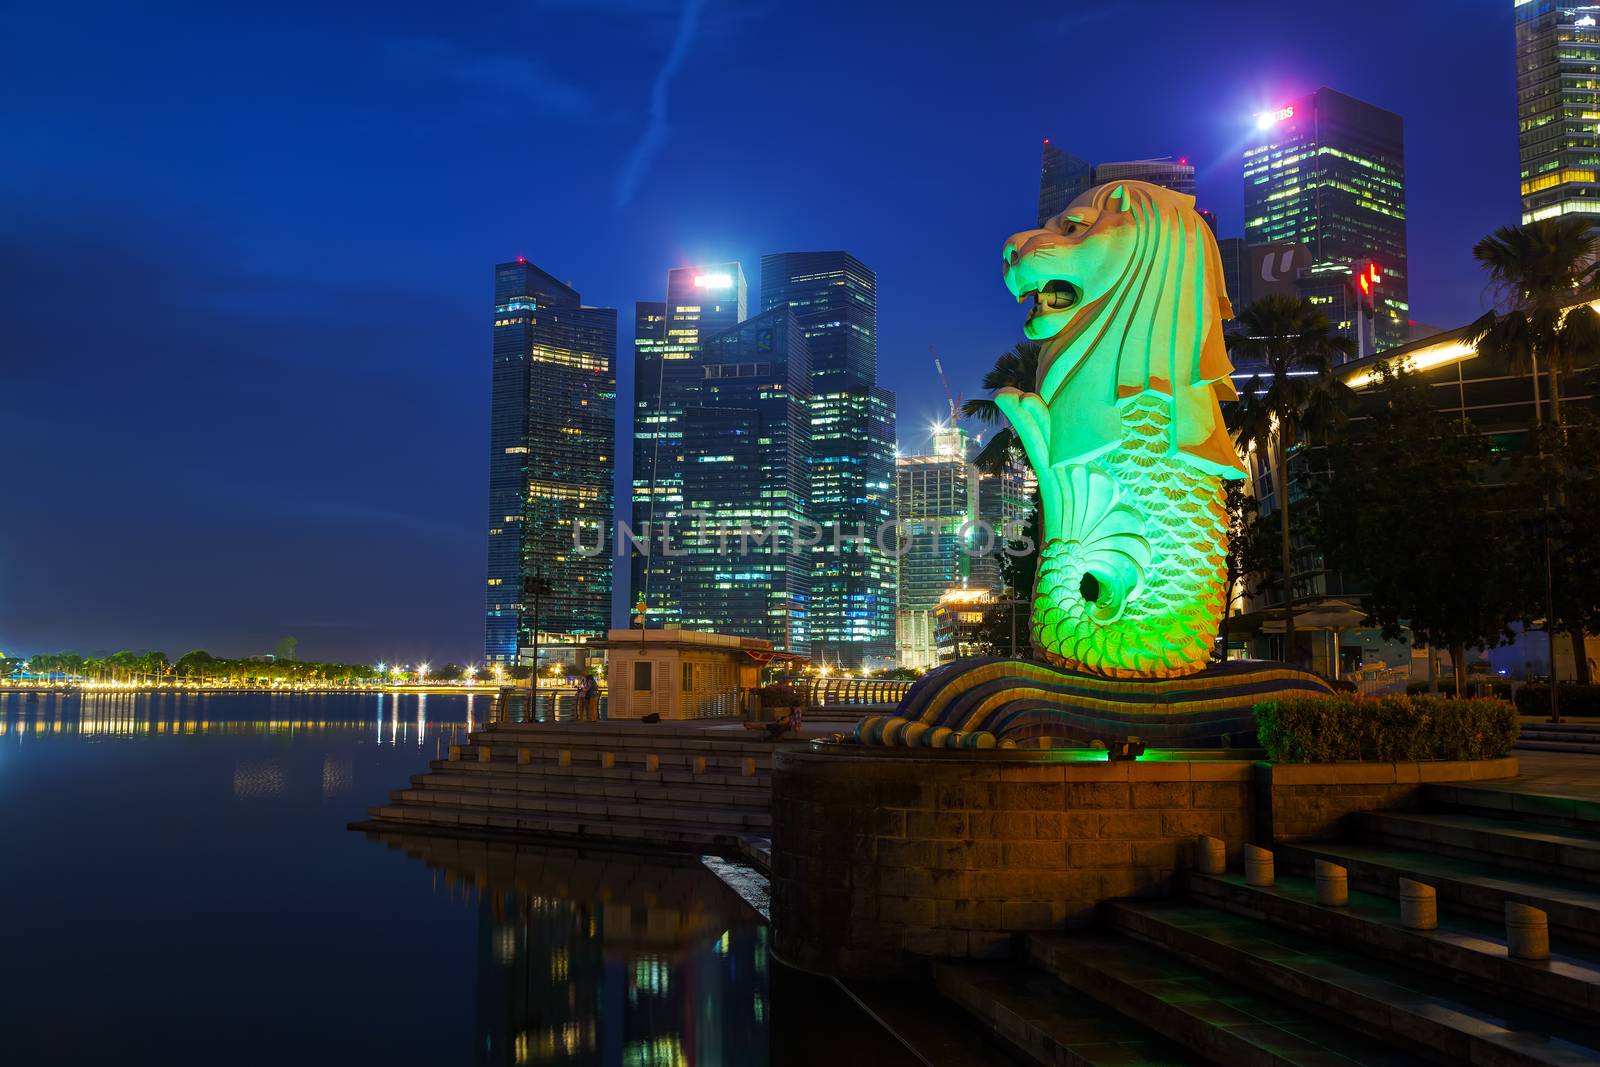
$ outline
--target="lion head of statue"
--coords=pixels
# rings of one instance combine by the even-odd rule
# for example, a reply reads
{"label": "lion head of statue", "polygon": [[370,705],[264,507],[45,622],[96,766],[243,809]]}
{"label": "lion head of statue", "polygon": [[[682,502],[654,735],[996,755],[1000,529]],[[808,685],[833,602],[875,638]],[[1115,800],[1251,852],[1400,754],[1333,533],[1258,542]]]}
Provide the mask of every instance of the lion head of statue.
{"label": "lion head of statue", "polygon": [[1153,392],[1170,401],[1171,452],[1212,473],[1238,477],[1239,461],[1221,420],[1219,401],[1235,398],[1221,324],[1232,315],[1215,238],[1194,207],[1193,197],[1147,183],[1128,181],[1101,185],[1082,194],[1042,228],[1015,233],[1004,243],[1004,283],[1020,303],[1032,302],[1023,331],[1041,345],[1036,396],[1051,411],[1048,465],[1085,462],[1115,446],[1120,438],[1120,408]]}

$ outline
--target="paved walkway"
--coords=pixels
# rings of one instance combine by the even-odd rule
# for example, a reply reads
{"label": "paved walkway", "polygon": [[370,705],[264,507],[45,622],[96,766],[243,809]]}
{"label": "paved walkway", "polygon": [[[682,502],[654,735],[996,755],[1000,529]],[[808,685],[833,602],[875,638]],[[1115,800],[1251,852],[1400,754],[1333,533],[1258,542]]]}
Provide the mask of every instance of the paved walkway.
{"label": "paved walkway", "polygon": [[1472,783],[1473,788],[1497,789],[1574,797],[1580,799],[1600,801],[1600,755],[1517,750],[1513,753],[1519,760],[1521,773],[1518,778],[1499,781],[1480,781]]}

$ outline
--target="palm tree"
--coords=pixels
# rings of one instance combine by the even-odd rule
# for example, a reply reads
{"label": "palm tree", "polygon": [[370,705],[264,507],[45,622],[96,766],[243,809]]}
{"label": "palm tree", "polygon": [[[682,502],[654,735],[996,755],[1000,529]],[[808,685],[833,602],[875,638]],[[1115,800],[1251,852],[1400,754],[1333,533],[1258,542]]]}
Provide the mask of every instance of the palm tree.
{"label": "palm tree", "polygon": [[[1564,440],[1560,375],[1573,369],[1575,362],[1591,363],[1600,352],[1600,316],[1587,304],[1578,304],[1579,297],[1590,295],[1600,263],[1600,238],[1584,218],[1543,219],[1520,227],[1503,227],[1478,242],[1472,251],[1503,295],[1507,310],[1498,314],[1491,311],[1471,327],[1469,336],[1479,353],[1502,356],[1513,374],[1528,373],[1533,386],[1535,428],[1543,424],[1538,365],[1542,358],[1547,369],[1551,420]],[[1548,528],[1550,499],[1547,495],[1544,544],[1546,632],[1554,631],[1554,584]],[[1588,681],[1581,627],[1570,633],[1579,681]],[[1556,463],[1554,495],[1558,508],[1564,499],[1564,474],[1560,462]],[[1552,652],[1552,718],[1559,722],[1559,710]]]}
{"label": "palm tree", "polygon": [[1533,380],[1536,424],[1542,421],[1538,379],[1539,361],[1543,360],[1548,371],[1551,420],[1560,426],[1560,374],[1571,370],[1576,360],[1591,361],[1600,353],[1600,315],[1587,305],[1573,306],[1581,292],[1593,284],[1600,241],[1588,220],[1574,217],[1538,221],[1519,227],[1503,227],[1476,243],[1472,255],[1483,265],[1504,297],[1506,310],[1499,314],[1491,311],[1471,327],[1470,337],[1479,353],[1503,356],[1513,374],[1528,373]]}
{"label": "palm tree", "polygon": [[[965,402],[961,410],[961,415],[998,428],[974,458],[974,463],[980,470],[998,474],[1017,456],[1021,455],[1021,445],[998,406],[990,398],[973,398]],[[1039,342],[1024,341],[1015,345],[1013,349],[1001,355],[982,380],[982,387],[992,394],[1000,389],[1009,387],[1031,392],[1037,388]]]}
{"label": "palm tree", "polygon": [[1286,661],[1294,661],[1293,570],[1291,549],[1288,456],[1304,437],[1318,437],[1336,427],[1347,409],[1350,391],[1331,374],[1335,358],[1352,356],[1356,347],[1348,338],[1335,334],[1326,315],[1305,299],[1271,294],[1238,311],[1239,333],[1227,335],[1226,343],[1236,365],[1253,369],[1253,376],[1228,414],[1230,429],[1238,446],[1271,455],[1279,517]]}

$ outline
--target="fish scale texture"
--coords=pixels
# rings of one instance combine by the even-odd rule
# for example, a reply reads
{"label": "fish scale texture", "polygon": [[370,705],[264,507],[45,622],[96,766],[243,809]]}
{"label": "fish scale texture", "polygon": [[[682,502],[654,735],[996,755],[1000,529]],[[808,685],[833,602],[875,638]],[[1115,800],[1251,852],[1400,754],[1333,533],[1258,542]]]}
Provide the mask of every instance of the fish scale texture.
{"label": "fish scale texture", "polygon": [[[1054,665],[1111,678],[1174,678],[1196,673],[1207,666],[1223,608],[1226,573],[1227,518],[1221,477],[1204,473],[1169,451],[1167,398],[1147,393],[1125,407],[1121,443],[1091,463],[1052,470],[1062,484],[1062,530],[1045,532],[1031,613],[1033,645]],[[1098,599],[1090,601],[1083,590],[1085,572],[1095,574]]]}

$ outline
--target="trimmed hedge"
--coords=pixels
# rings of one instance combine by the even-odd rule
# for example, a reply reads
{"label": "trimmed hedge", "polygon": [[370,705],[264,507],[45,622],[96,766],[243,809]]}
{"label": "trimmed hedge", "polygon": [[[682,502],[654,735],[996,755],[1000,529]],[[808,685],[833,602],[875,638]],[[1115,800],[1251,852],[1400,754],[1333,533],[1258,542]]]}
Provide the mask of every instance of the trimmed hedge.
{"label": "trimmed hedge", "polygon": [[1399,694],[1375,698],[1358,698],[1341,695],[1288,699],[1260,703],[1253,707],[1259,743],[1274,762],[1328,762],[1350,760],[1374,762],[1407,762],[1425,760],[1471,760],[1498,757],[1509,752],[1518,732],[1517,714],[1511,703],[1493,699],[1462,699]]}
{"label": "trimmed hedge", "polygon": [[[1590,716],[1600,715],[1600,685],[1581,685],[1563,681],[1558,688],[1561,715]],[[1517,710],[1523,715],[1538,716],[1547,716],[1551,707],[1548,684],[1528,684],[1518,688],[1516,695]]]}

